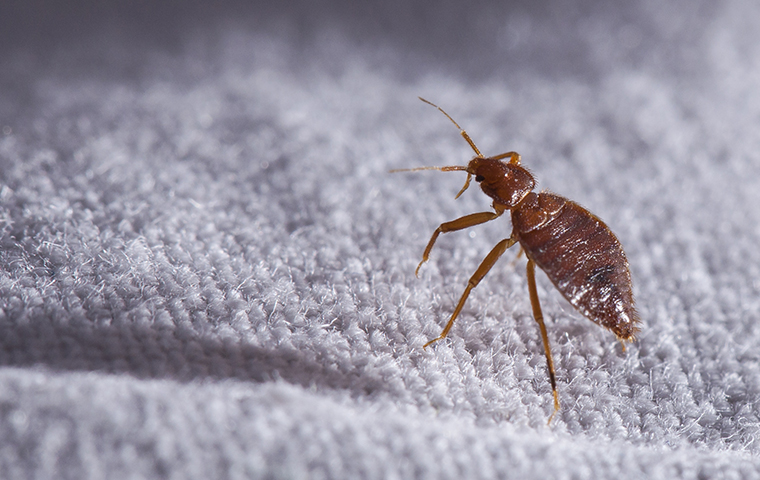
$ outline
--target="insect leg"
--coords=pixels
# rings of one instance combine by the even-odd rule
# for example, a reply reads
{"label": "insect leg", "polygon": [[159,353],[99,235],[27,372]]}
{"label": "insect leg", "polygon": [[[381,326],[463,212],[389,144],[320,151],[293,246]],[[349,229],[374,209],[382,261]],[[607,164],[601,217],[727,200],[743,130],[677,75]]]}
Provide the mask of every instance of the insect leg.
{"label": "insect leg", "polygon": [[425,348],[433,343],[446,337],[452,327],[455,320],[460,313],[472,289],[476,287],[500,257],[506,250],[517,242],[516,238],[513,236],[499,242],[484,259],[470,279],[467,286],[462,295],[456,308],[449,321],[439,336],[425,344],[422,348]]}
{"label": "insect leg", "polygon": [[512,151],[504,153],[491,157],[494,160],[501,160],[505,158],[509,157],[509,163],[511,164],[520,165],[521,156],[517,152]]}
{"label": "insect leg", "polygon": [[527,275],[529,292],[534,318],[539,325],[543,342],[554,400],[554,410],[546,424],[550,423],[553,417],[560,408],[560,405],[556,385],[554,365],[549,341],[537,292],[535,277],[535,264],[533,260],[528,259],[527,268]]}
{"label": "insect leg", "polygon": [[504,213],[504,209],[497,209],[496,213],[490,212],[483,212],[471,214],[464,216],[449,222],[442,223],[434,232],[423,254],[422,260],[418,265],[415,271],[417,277],[420,268],[429,258],[430,253],[440,233],[444,233],[461,230],[467,228],[487,222],[495,219]]}

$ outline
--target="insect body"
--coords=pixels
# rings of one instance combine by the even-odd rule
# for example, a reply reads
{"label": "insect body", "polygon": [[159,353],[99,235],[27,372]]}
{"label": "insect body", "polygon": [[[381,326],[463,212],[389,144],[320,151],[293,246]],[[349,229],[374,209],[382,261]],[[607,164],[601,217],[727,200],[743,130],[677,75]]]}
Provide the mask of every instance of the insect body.
{"label": "insect body", "polygon": [[464,186],[457,195],[457,199],[469,186],[473,175],[483,191],[493,199],[493,212],[474,213],[440,225],[430,239],[417,270],[427,261],[439,234],[464,229],[496,219],[506,211],[511,211],[512,232],[509,237],[499,242],[484,259],[470,279],[450,319],[440,335],[424,345],[425,347],[446,337],[463,307],[469,295],[505,251],[516,243],[520,244],[527,257],[527,274],[529,293],[534,317],[540,327],[554,400],[554,410],[549,421],[559,409],[554,367],[550,346],[537,292],[535,278],[535,265],[541,268],[560,292],[575,308],[592,321],[610,330],[622,341],[632,341],[638,330],[639,319],[634,304],[629,266],[621,244],[607,226],[597,217],[576,203],[558,195],[547,192],[534,193],[535,181],[531,173],[520,165],[520,154],[509,152],[492,157],[484,157],[466,132],[440,107],[420,98],[423,101],[437,108],[455,124],[476,155],[466,166],[429,167],[395,170],[400,171],[434,170],[447,171],[465,171],[468,175]]}

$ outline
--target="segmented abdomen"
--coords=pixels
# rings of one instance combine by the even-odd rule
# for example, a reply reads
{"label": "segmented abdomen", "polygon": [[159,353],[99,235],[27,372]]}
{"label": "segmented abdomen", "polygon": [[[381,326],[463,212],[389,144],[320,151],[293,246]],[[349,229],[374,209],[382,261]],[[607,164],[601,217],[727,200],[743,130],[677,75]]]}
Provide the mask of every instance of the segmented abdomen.
{"label": "segmented abdomen", "polygon": [[572,305],[591,320],[609,329],[623,340],[632,340],[637,331],[638,315],[634,307],[629,266],[620,242],[600,219],[576,203],[551,193],[541,193],[512,211],[513,225],[523,248],[528,256],[544,271],[555,286]]}

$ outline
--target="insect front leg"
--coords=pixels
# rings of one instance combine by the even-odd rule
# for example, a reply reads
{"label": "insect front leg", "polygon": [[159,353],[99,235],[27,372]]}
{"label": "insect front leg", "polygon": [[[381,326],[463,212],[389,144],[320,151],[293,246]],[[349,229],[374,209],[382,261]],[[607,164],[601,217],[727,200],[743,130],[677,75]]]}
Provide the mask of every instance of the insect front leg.
{"label": "insect front leg", "polygon": [[456,308],[449,321],[439,336],[422,346],[425,348],[433,343],[446,337],[452,327],[455,320],[460,313],[472,289],[476,287],[500,257],[506,250],[518,241],[514,235],[509,238],[503,240],[496,245],[481,263],[476,271],[471,277],[465,290],[462,295]]}
{"label": "insect front leg", "polygon": [[443,233],[461,230],[467,228],[494,220],[503,214],[505,210],[494,205],[496,212],[483,212],[471,214],[461,217],[452,221],[443,223],[436,229],[424,251],[422,259],[414,272],[417,277],[419,270],[424,263],[428,261],[430,253],[439,235]]}
{"label": "insect front leg", "polygon": [[501,160],[509,157],[509,164],[520,165],[521,157],[517,152],[511,151],[509,152],[503,153],[490,158],[497,160]]}

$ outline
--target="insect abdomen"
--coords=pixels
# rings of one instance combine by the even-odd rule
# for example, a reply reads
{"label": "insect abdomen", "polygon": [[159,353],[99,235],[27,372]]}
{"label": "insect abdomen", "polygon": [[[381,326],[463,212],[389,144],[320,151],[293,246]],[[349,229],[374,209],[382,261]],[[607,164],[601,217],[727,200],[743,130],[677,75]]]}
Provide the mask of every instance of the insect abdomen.
{"label": "insect abdomen", "polygon": [[572,305],[591,320],[609,329],[622,340],[632,340],[637,331],[638,315],[634,307],[630,273],[627,260],[621,245],[609,228],[597,217],[576,203],[551,193],[540,193],[512,211],[513,223],[521,244],[527,255],[544,271],[555,286]]}

